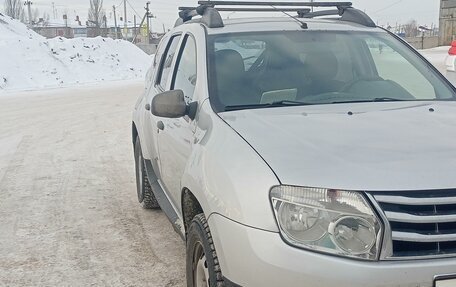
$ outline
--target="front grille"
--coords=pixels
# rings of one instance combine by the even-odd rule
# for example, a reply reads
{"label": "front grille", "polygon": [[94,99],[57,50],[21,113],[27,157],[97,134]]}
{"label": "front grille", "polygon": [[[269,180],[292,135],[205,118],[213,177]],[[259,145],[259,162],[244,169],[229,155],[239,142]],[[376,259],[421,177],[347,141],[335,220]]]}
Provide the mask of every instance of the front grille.
{"label": "front grille", "polygon": [[456,189],[450,190],[438,190],[395,192],[376,192],[371,194],[380,206],[382,212],[388,221],[391,228],[391,245],[392,249],[388,257],[402,258],[415,257],[442,257],[456,255]]}

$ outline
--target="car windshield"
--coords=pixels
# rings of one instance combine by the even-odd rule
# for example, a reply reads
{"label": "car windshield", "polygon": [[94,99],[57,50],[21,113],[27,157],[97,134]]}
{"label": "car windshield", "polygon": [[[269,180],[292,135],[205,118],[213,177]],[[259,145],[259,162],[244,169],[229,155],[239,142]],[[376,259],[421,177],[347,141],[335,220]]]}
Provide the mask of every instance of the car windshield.
{"label": "car windshield", "polygon": [[210,95],[213,108],[219,112],[240,109],[298,105],[329,104],[359,102],[444,100],[454,100],[454,90],[430,65],[399,40],[387,33],[380,32],[300,31],[279,32],[266,32],[225,34],[210,36],[208,44]]}

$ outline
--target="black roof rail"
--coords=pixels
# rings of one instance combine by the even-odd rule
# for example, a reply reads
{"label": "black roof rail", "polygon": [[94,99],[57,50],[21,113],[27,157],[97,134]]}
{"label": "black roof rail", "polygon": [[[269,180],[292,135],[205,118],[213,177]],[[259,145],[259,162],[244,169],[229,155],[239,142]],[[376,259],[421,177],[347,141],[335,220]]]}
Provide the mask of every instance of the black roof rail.
{"label": "black roof rail", "polygon": [[377,27],[376,23],[364,12],[358,9],[352,8],[347,8],[341,16],[340,20],[359,24],[369,27]]}
{"label": "black roof rail", "polygon": [[211,1],[201,0],[197,2],[200,5],[206,5],[221,6],[219,5],[228,6],[274,6],[278,7],[282,6],[305,7],[352,7],[352,2],[282,2],[260,1]]}
{"label": "black roof rail", "polygon": [[200,15],[202,17],[199,21],[207,26],[211,28],[216,28],[225,27],[221,16],[217,10],[213,6],[209,5],[200,5],[199,7],[187,9],[185,9],[189,7],[179,7],[180,12],[179,13],[179,18],[176,22],[175,26],[177,26],[190,21],[196,16]]}
{"label": "black roof rail", "polygon": [[341,16],[338,20],[345,21],[360,24],[369,27],[376,27],[375,23],[367,14],[360,10],[350,7],[344,9],[332,10],[328,10],[318,11],[300,15],[300,18],[311,18],[336,15]]}
{"label": "black roof rail", "polygon": [[[268,2],[246,1],[198,1],[199,7],[179,7],[179,18],[176,23],[176,26],[188,22],[200,22],[210,28],[214,28],[225,27],[219,12],[225,11],[236,12],[297,12],[297,18],[312,18],[326,16],[340,16],[339,20],[360,24],[369,27],[376,27],[376,25],[368,15],[361,11],[352,7],[352,2]],[[337,9],[312,12],[308,7],[335,7]],[[194,16],[202,16],[201,19],[193,20]],[[215,7],[217,6],[242,6],[240,7]],[[256,7],[244,7],[246,6],[254,6]],[[266,8],[257,6],[266,6]]]}
{"label": "black roof rail", "polygon": [[[273,8],[256,8],[252,7],[248,8],[239,7],[233,8],[226,8],[222,7],[220,8],[216,8],[217,11],[222,12],[279,12],[283,11],[284,12],[301,12],[304,14],[310,13],[312,9],[308,8],[279,8],[281,9]],[[194,10],[198,7],[179,7],[179,10],[183,11],[188,10]]]}

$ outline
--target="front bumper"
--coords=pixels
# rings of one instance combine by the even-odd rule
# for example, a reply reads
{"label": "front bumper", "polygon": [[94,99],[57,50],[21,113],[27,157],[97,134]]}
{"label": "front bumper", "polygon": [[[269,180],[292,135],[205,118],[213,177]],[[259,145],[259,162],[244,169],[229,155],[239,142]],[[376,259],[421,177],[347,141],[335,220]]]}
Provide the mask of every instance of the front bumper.
{"label": "front bumper", "polygon": [[224,276],[232,282],[241,286],[284,287],[288,286],[293,287],[387,287],[434,287],[434,277],[441,275],[456,274],[456,258],[432,260],[398,261],[364,262],[321,254],[292,247],[286,244],[278,233],[261,230],[242,225],[217,214],[212,214],[208,220],[222,270]]}

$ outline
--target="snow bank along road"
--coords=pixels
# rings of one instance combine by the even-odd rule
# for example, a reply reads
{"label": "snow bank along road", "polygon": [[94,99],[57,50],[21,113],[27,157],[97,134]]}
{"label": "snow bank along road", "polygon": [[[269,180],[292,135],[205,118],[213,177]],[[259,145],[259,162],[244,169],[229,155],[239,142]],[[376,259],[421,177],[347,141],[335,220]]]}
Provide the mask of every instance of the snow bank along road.
{"label": "snow bank along road", "polygon": [[106,83],[101,86],[93,86],[11,94],[0,97],[0,286],[184,286],[185,277],[184,244],[160,211],[143,210],[136,201],[130,119],[133,106],[143,86],[141,82],[128,82]]}
{"label": "snow bank along road", "polygon": [[152,58],[128,41],[97,37],[98,38],[82,38],[66,39],[61,37],[46,39],[28,28],[23,23],[0,14],[0,92],[5,91],[32,90],[53,87],[64,87],[97,82],[143,78],[152,62]]}

